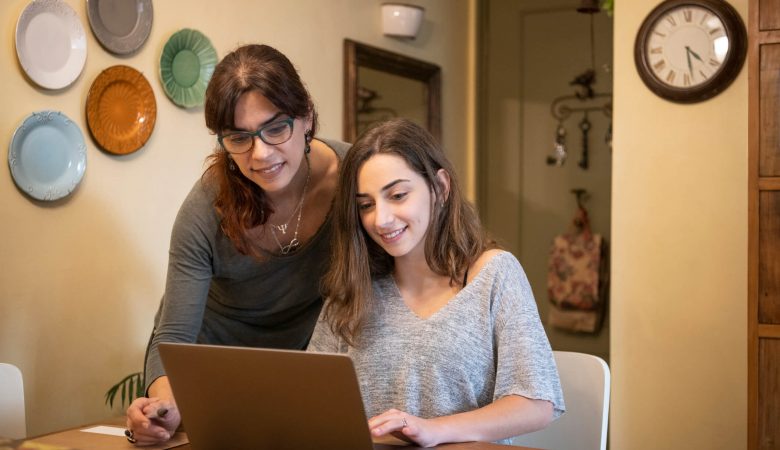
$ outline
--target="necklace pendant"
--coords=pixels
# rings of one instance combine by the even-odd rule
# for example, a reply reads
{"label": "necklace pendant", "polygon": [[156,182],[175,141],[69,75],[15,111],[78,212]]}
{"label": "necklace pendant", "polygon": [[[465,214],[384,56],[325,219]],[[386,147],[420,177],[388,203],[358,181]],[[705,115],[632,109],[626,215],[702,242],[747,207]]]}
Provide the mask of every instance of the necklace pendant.
{"label": "necklace pendant", "polygon": [[287,245],[281,248],[281,253],[286,255],[295,250],[300,244],[297,238],[293,238],[291,242]]}
{"label": "necklace pendant", "polygon": [[282,234],[286,234],[286,230],[287,230],[288,226],[287,224],[284,224],[280,225],[274,225]]}

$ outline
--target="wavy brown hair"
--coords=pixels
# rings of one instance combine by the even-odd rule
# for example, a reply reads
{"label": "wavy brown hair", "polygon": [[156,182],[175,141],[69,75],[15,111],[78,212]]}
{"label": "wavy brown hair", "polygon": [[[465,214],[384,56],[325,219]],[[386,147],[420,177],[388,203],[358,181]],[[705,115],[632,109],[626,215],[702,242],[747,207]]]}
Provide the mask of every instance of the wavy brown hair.
{"label": "wavy brown hair", "polygon": [[[305,118],[310,116],[312,120],[311,137],[316,134],[317,116],[311,97],[301,80],[294,66],[285,55],[270,46],[253,44],[240,47],[227,55],[217,64],[206,90],[204,107],[206,126],[215,135],[236,128],[234,114],[239,98],[246,92],[257,91],[270,101],[280,112],[294,118]],[[241,253],[262,258],[262,254],[257,246],[252,243],[246,232],[264,223],[273,210],[263,190],[256,184],[248,179],[238,170],[230,170],[230,155],[218,145],[207,159],[208,166],[203,177],[216,188],[215,208],[221,219],[221,229]]]}
{"label": "wavy brown hair", "polygon": [[[347,153],[342,163],[334,205],[334,233],[330,267],[323,280],[323,295],[327,298],[324,315],[334,333],[354,345],[373,295],[372,277],[387,275],[393,272],[394,259],[370,238],[362,226],[357,202],[358,174],[363,164],[376,154],[390,154],[400,156],[410,168],[422,176],[436,197],[425,242],[425,256],[428,265],[434,273],[449,277],[451,283],[460,283],[467,269],[486,249],[495,247],[495,243],[485,235],[474,207],[463,197],[454,169],[436,140],[427,130],[406,119],[395,119],[379,124],[362,135]],[[445,197],[437,178],[437,172],[443,168],[450,176],[449,194]]]}

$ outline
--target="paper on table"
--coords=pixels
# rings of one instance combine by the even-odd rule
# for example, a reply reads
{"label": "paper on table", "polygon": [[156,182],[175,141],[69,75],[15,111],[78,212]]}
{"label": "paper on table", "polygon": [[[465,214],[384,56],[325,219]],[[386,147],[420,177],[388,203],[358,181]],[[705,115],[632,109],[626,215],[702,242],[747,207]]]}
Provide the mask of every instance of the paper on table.
{"label": "paper on table", "polygon": [[[92,450],[132,450],[138,448],[128,442],[124,435],[124,427],[120,427],[103,424],[85,428],[81,427],[37,437],[27,443],[58,445],[67,449]],[[188,442],[186,434],[178,431],[170,440],[160,444],[144,447],[144,450],[162,450],[180,446]],[[124,422],[124,417],[105,421],[110,424],[120,424]],[[111,435],[93,431],[83,432],[87,430],[95,430],[112,431]],[[113,434],[117,429],[121,436]]]}
{"label": "paper on table", "polygon": [[124,437],[125,436],[124,432],[125,428],[110,426],[105,426],[101,425],[99,426],[95,426],[90,428],[79,430],[83,432],[102,434]]}

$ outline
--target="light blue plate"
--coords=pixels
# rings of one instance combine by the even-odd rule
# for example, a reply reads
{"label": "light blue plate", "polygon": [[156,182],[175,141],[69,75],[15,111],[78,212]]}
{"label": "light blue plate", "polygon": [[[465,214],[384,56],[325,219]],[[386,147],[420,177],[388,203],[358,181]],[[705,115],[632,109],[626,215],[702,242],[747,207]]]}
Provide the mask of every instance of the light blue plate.
{"label": "light blue plate", "polygon": [[50,201],[57,200],[70,194],[80,182],[86,169],[86,146],[82,132],[76,124],[61,112],[44,110],[32,113],[15,131],[9,147],[8,159],[12,177],[19,188],[34,199]]}

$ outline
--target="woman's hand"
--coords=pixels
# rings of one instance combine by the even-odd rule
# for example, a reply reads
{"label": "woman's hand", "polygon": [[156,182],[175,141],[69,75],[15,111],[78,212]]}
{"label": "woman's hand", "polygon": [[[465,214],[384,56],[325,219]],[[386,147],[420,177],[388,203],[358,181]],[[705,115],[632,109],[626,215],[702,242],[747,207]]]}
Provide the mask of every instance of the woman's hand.
{"label": "woman's hand", "polygon": [[169,440],[181,423],[180,413],[172,399],[167,401],[156,398],[139,397],[133,401],[127,410],[127,429],[126,434],[130,442],[138,446],[147,446],[161,443]]}
{"label": "woman's hand", "polygon": [[551,422],[553,415],[553,404],[545,400],[531,399],[517,395],[507,395],[486,406],[471,411],[428,419],[423,419],[393,408],[368,420],[369,426],[373,438],[390,435],[415,443],[419,446],[428,447],[450,442],[493,441],[539,430],[545,427]]}
{"label": "woman's hand", "polygon": [[368,422],[370,432],[373,437],[379,437],[391,434],[396,437],[405,441],[410,441],[421,447],[431,447],[441,443],[440,434],[440,429],[434,420],[420,418],[395,409],[391,409],[381,414],[370,418]]}

